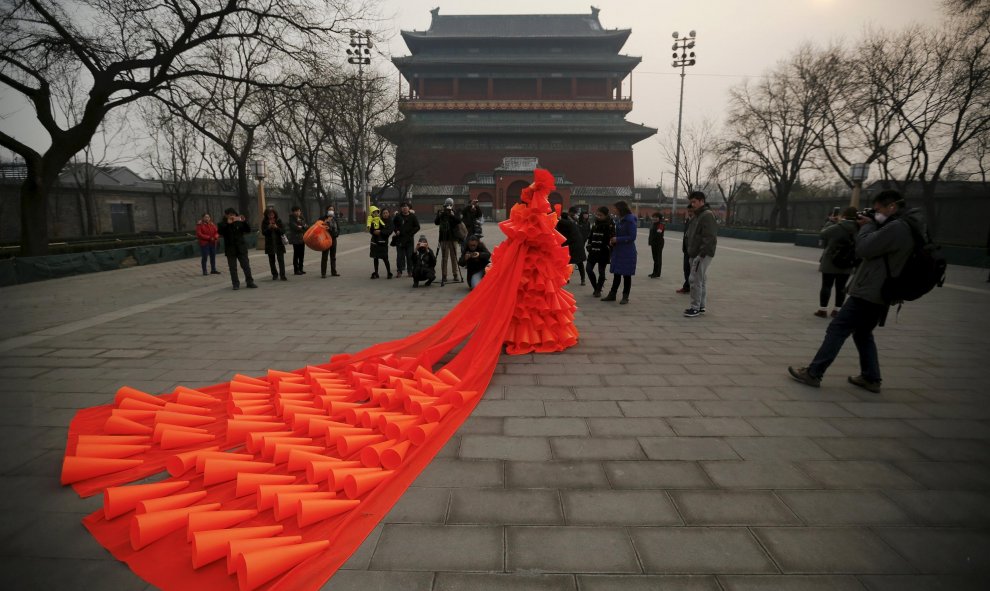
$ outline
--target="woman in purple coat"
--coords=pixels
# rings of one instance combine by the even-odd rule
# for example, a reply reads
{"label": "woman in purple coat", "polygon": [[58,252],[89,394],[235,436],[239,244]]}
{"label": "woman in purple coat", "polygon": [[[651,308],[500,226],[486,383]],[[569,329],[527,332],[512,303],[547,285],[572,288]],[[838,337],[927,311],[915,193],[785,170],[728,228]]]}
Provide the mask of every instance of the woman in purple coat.
{"label": "woman in purple coat", "polygon": [[609,294],[601,301],[615,301],[621,276],[623,287],[623,294],[619,304],[627,304],[631,288],[631,278],[635,273],[637,255],[635,241],[636,237],[637,219],[625,201],[619,201],[613,204],[619,219],[616,225],[616,234],[611,240],[612,249],[611,256],[611,271],[613,275],[613,282]]}

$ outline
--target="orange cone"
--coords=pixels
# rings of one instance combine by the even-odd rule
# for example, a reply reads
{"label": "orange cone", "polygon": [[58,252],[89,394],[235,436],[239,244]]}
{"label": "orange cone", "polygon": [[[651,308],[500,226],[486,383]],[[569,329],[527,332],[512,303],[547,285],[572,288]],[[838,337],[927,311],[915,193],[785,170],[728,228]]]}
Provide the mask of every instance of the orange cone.
{"label": "orange cone", "polygon": [[379,471],[363,473],[352,473],[346,476],[344,480],[344,492],[348,498],[354,499],[373,489],[393,475],[395,471],[387,470],[379,470]]}
{"label": "orange cone", "polygon": [[222,402],[218,399],[198,391],[181,386],[175,388],[176,398],[176,402],[183,404],[206,407],[221,403]]}
{"label": "orange cone", "polygon": [[302,536],[279,536],[275,537],[252,539],[239,539],[230,541],[226,552],[227,562],[227,572],[230,576],[236,574],[236,568],[237,562],[241,555],[247,552],[285,546],[298,544],[302,542]]}
{"label": "orange cone", "polygon": [[397,443],[393,440],[384,440],[386,441],[364,447],[361,451],[360,458],[361,463],[366,467],[379,467],[381,463],[380,456],[383,451],[390,448]]}
{"label": "orange cone", "polygon": [[166,424],[189,426],[194,427],[214,423],[215,419],[211,417],[161,410],[156,413],[155,420],[156,423],[168,423]]}
{"label": "orange cone", "polygon": [[247,384],[251,384],[258,385],[266,387],[270,385],[269,381],[265,379],[261,378],[257,378],[249,376],[242,374],[235,374],[230,385],[234,386],[234,382]]}
{"label": "orange cone", "polygon": [[130,445],[108,444],[89,444],[77,444],[75,452],[75,455],[81,457],[106,458],[125,458],[148,451],[152,447],[149,445]]}
{"label": "orange cone", "polygon": [[297,516],[297,520],[299,527],[304,527],[330,518],[345,513],[354,509],[361,503],[357,500],[331,499],[301,499],[298,503]]}
{"label": "orange cone", "polygon": [[165,423],[159,423],[155,425],[152,436],[152,440],[157,443],[161,441],[162,434],[167,430],[183,431],[189,433],[209,433],[208,430],[198,427],[191,427],[176,425],[172,425]]}
{"label": "orange cone", "polygon": [[163,406],[166,401],[156,396],[125,386],[117,390],[114,403],[115,406],[119,406],[120,402],[128,398],[150,403],[157,406]]}
{"label": "orange cone", "polygon": [[103,429],[105,433],[116,435],[151,435],[153,431],[151,427],[123,417],[115,416],[110,416],[104,425]]}
{"label": "orange cone", "polygon": [[166,496],[183,489],[189,485],[188,481],[180,480],[178,481],[169,481],[138,485],[111,487],[106,488],[103,493],[103,510],[105,519],[113,519],[130,511],[136,507],[138,503],[144,500]]}
{"label": "orange cone", "polygon": [[335,442],[337,438],[344,436],[367,435],[373,435],[377,433],[376,429],[350,426],[342,427],[334,426],[326,427],[325,436],[328,443]]}
{"label": "orange cone", "polygon": [[231,402],[228,405],[228,414],[243,416],[244,418],[251,417],[252,420],[275,420],[274,410],[274,406],[263,402],[259,403]]}
{"label": "orange cone", "polygon": [[276,444],[283,443],[288,443],[302,445],[313,444],[312,439],[307,437],[281,436],[276,437],[264,437],[260,451],[263,458],[270,460],[274,453]]}
{"label": "orange cone", "polygon": [[330,470],[334,468],[363,467],[363,464],[359,461],[330,460],[326,459],[317,461],[310,461],[306,467],[306,480],[310,483],[318,483],[322,482],[328,478]]}
{"label": "orange cone", "polygon": [[210,415],[210,410],[199,406],[171,402],[164,405],[163,410],[173,412],[205,416]]}
{"label": "orange cone", "polygon": [[261,392],[231,392],[229,400],[243,402],[249,401],[254,402],[263,402],[268,403],[272,398],[271,394],[266,391]]}
{"label": "orange cone", "polygon": [[421,365],[416,367],[413,373],[414,380],[423,381],[430,380],[433,381],[439,381],[439,379],[432,371]]}
{"label": "orange cone", "polygon": [[211,448],[206,450],[201,450],[195,457],[194,463],[197,473],[202,473],[205,469],[206,460],[210,458],[216,458],[228,460],[254,461],[254,457],[252,454],[231,452],[215,451]]}
{"label": "orange cone", "polygon": [[239,473],[247,472],[258,473],[264,473],[269,471],[275,467],[274,464],[254,461],[230,460],[218,458],[206,458],[204,466],[204,473],[203,485],[207,486],[235,479]]}
{"label": "orange cone", "polygon": [[195,466],[195,462],[198,455],[211,451],[215,451],[219,452],[219,447],[215,446],[209,448],[198,450],[194,450],[177,454],[171,457],[166,460],[166,469],[171,476],[179,476]]}
{"label": "orange cone", "polygon": [[325,451],[325,447],[318,445],[304,445],[289,443],[277,443],[274,447],[274,451],[272,457],[272,461],[277,464],[282,464],[287,462],[291,451],[296,450],[306,451],[312,453],[320,453]]}
{"label": "orange cone", "polygon": [[227,555],[229,545],[236,540],[268,538],[283,532],[283,525],[271,525],[252,527],[200,531],[193,533],[192,548],[192,560],[193,568],[199,568],[214,561],[222,558]]}
{"label": "orange cone", "polygon": [[330,490],[336,491],[340,491],[344,490],[346,477],[353,474],[358,474],[380,472],[382,471],[378,468],[346,467],[335,467],[330,469],[327,479]]}
{"label": "orange cone", "polygon": [[308,464],[313,461],[325,461],[331,459],[330,456],[320,453],[316,453],[301,449],[291,449],[289,452],[286,469],[290,472],[305,470]]}
{"label": "orange cone", "polygon": [[219,510],[221,503],[208,504],[169,510],[152,512],[134,516],[130,525],[130,541],[133,549],[138,550],[163,537],[186,526],[188,522],[188,516],[192,513]]}
{"label": "orange cone", "polygon": [[426,440],[432,436],[437,430],[439,423],[426,423],[424,424],[417,425],[409,429],[408,436],[414,445],[420,446],[424,444]]}
{"label": "orange cone", "polygon": [[445,368],[436,373],[436,374],[439,379],[444,382],[451,385],[455,385],[459,384],[461,380],[448,369]]}
{"label": "orange cone", "polygon": [[237,572],[239,591],[251,591],[291,569],[309,558],[326,550],[330,544],[329,540],[323,540],[298,544],[243,553],[237,561]]}
{"label": "orange cone", "polygon": [[267,432],[265,431],[248,433],[245,438],[245,446],[247,450],[253,453],[257,453],[261,451],[266,437],[290,437],[294,435],[293,431],[284,430],[282,431],[273,431]]}
{"label": "orange cone", "polygon": [[283,520],[296,514],[297,513],[300,500],[304,499],[319,500],[327,500],[336,498],[336,493],[327,491],[317,491],[313,492],[285,492],[276,494],[273,509],[274,518],[279,521]]}
{"label": "orange cone", "polygon": [[194,513],[190,515],[187,528],[187,541],[193,541],[193,535],[195,532],[221,529],[225,529],[257,516],[258,512],[251,509],[243,509],[241,510],[223,510],[201,513]]}
{"label": "orange cone", "polygon": [[388,470],[395,470],[400,466],[409,452],[412,442],[407,440],[385,450],[380,455],[381,466]]}
{"label": "orange cone", "polygon": [[135,513],[139,515],[159,511],[163,511],[187,507],[203,499],[208,493],[204,490],[175,495],[171,495],[158,498],[143,500],[137,503]]}
{"label": "orange cone", "polygon": [[440,421],[453,407],[451,404],[439,404],[431,406],[424,407],[422,415],[427,422],[435,423]]}
{"label": "orange cone", "polygon": [[152,412],[164,409],[164,404],[156,404],[133,398],[125,398],[120,400],[120,401],[113,410],[144,411],[152,411]]}
{"label": "orange cone", "polygon": [[129,469],[141,465],[143,460],[135,459],[98,458],[90,457],[67,456],[63,460],[63,465],[61,475],[61,484],[65,485]]}
{"label": "orange cone", "polygon": [[366,446],[387,440],[384,435],[376,434],[370,434],[368,435],[342,435],[337,437],[334,442],[341,456],[346,457],[353,455]]}
{"label": "orange cone", "polygon": [[124,418],[136,421],[144,421],[153,420],[156,410],[138,409],[133,409],[115,408],[111,410],[111,416]]}
{"label": "orange cone", "polygon": [[212,441],[216,439],[215,435],[208,433],[194,433],[179,431],[170,429],[163,432],[160,444],[162,450],[168,450],[198,445]]}
{"label": "orange cone", "polygon": [[390,439],[400,441],[408,437],[408,434],[411,429],[424,422],[423,418],[416,416],[409,416],[409,418],[390,422],[386,425],[385,432],[386,436]]}
{"label": "orange cone", "polygon": [[255,493],[261,485],[292,484],[296,482],[297,478],[291,475],[255,473],[241,473],[236,477],[235,498],[246,496]]}
{"label": "orange cone", "polygon": [[460,407],[479,396],[480,392],[473,390],[453,390],[444,396],[444,400],[456,407]]}
{"label": "orange cone", "polygon": [[308,430],[306,434],[311,437],[325,436],[327,427],[341,424],[336,421],[331,420],[328,416],[323,418],[314,418],[308,422]]}
{"label": "orange cone", "polygon": [[284,430],[286,426],[283,422],[229,419],[227,423],[227,439],[230,444],[243,443],[248,432],[271,432]]}
{"label": "orange cone", "polygon": [[76,444],[122,444],[131,445],[146,444],[152,441],[150,437],[143,435],[91,435],[83,434],[76,436]]}
{"label": "orange cone", "polygon": [[275,495],[279,493],[298,492],[316,492],[319,487],[314,484],[261,484],[257,491],[257,505],[259,512],[273,507],[275,499]]}

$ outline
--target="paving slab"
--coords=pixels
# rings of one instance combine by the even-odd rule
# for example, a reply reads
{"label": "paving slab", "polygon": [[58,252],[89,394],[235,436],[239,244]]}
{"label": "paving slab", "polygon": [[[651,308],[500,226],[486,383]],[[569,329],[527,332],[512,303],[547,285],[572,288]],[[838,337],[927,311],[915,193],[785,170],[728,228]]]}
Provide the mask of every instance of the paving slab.
{"label": "paving slab", "polygon": [[631,526],[652,525],[681,525],[683,521],[667,494],[662,491],[621,491],[617,490],[601,491],[561,490],[561,500],[567,525],[627,525]]}
{"label": "paving slab", "polygon": [[580,527],[576,526],[552,527],[522,527],[508,526],[506,530],[506,567],[507,571],[585,573],[599,572],[606,573],[641,573],[635,550],[625,529],[612,527]]}
{"label": "paving slab", "polygon": [[917,571],[898,553],[893,550],[877,535],[865,528],[753,528],[756,534],[784,573],[912,573]]}
{"label": "paving slab", "polygon": [[778,571],[753,535],[746,528],[684,527],[680,528],[631,528],[631,535],[641,558],[646,572],[667,574],[690,573],[773,573]]}

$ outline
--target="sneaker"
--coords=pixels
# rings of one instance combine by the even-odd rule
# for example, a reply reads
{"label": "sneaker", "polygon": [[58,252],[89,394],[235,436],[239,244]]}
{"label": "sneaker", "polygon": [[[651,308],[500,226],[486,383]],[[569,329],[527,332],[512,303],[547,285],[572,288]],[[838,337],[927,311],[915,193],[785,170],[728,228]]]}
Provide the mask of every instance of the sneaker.
{"label": "sneaker", "polygon": [[821,318],[827,318],[828,314],[826,310],[820,309],[814,313],[814,316]]}
{"label": "sneaker", "polygon": [[675,293],[682,294],[686,294],[690,293],[690,290],[688,289],[680,288],[675,291]]}
{"label": "sneaker", "polygon": [[217,275],[223,274],[222,273],[216,270],[212,270],[210,274]]}
{"label": "sneaker", "polygon": [[624,305],[628,304],[629,302],[628,298],[622,298],[619,302],[619,304]]}
{"label": "sneaker", "polygon": [[848,382],[852,384],[867,390],[873,393],[881,393],[881,382],[877,381],[871,381],[860,375],[848,377]]}
{"label": "sneaker", "polygon": [[246,287],[252,289],[258,288],[257,284],[253,283],[254,282],[250,282],[246,284]]}
{"label": "sneaker", "polygon": [[332,272],[331,275],[333,277],[339,277],[340,275],[340,274],[336,272]]}
{"label": "sneaker", "polygon": [[821,381],[821,377],[815,377],[809,374],[807,367],[795,368],[789,365],[788,370],[791,377],[795,380],[811,387],[820,387]]}
{"label": "sneaker", "polygon": [[389,279],[389,280],[393,278],[393,274],[390,272],[388,272],[387,275],[387,279]]}
{"label": "sneaker", "polygon": [[830,315],[831,318],[836,318],[838,315],[838,310],[834,309],[833,309]]}
{"label": "sneaker", "polygon": [[689,308],[684,311],[683,316],[691,318],[696,317],[701,315],[701,310],[694,308]]}
{"label": "sneaker", "polygon": [[594,291],[592,295],[596,298],[600,298],[602,296],[601,291]]}
{"label": "sneaker", "polygon": [[616,295],[611,293],[606,296],[602,298],[601,297],[601,301],[610,302],[616,301]]}
{"label": "sneaker", "polygon": [[701,314],[705,314],[706,313],[706,309],[705,307],[701,307],[699,310],[700,315]]}

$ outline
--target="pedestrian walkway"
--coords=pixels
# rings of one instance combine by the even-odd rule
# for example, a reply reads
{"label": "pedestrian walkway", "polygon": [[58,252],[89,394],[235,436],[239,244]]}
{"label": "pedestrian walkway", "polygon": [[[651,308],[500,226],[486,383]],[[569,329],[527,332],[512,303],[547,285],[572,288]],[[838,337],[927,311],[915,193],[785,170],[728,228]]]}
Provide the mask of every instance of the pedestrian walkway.
{"label": "pedestrian walkway", "polygon": [[[948,286],[905,308],[876,333],[884,376],[884,393],[875,396],[846,383],[845,376],[858,372],[854,346],[848,344],[818,390],[790,381],[785,367],[810,361],[827,324],[817,317],[817,249],[722,238],[710,270],[707,314],[684,319],[687,298],[673,292],[681,284],[679,235],[668,232],[663,278],[652,280],[645,232],[639,233],[639,265],[628,307],[599,301],[573,280],[581,342],[562,354],[503,357],[484,399],[468,421],[325,590],[385,590],[535,589],[579,591],[653,589],[741,591],[750,589],[961,590],[990,588],[990,320],[990,291],[985,270],[950,267]],[[228,275],[202,277],[197,259],[0,288],[0,425],[0,566],[10,589],[78,589],[141,591],[149,587],[102,549],[79,524],[82,517],[100,506],[100,497],[82,500],[57,484],[67,425],[77,409],[109,402],[122,384],[153,392],[212,384],[241,373],[260,374],[269,368],[292,369],[422,329],[436,321],[467,293],[464,283],[412,289],[410,279],[372,280],[366,235],[343,235],[337,252],[341,277],[320,279],[318,254],[307,251],[307,275],[273,283],[264,254],[250,259],[260,289],[231,291]],[[489,223],[485,242],[494,246],[498,229]]]}

